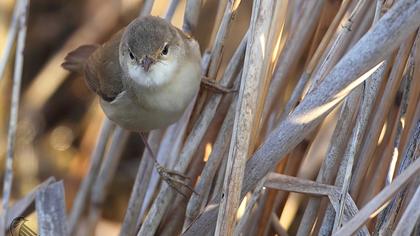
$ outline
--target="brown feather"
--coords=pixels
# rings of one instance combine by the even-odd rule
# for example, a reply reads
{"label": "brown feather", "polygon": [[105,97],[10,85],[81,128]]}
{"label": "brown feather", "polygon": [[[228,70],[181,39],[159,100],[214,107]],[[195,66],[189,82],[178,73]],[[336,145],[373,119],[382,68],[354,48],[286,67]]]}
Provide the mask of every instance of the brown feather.
{"label": "brown feather", "polygon": [[[127,27],[127,31],[124,35],[122,40],[127,43],[122,47],[127,47],[139,58],[146,56],[156,57],[156,55],[160,53],[165,43],[169,43],[169,45],[174,45],[180,39],[176,36],[181,35],[181,40],[187,39],[186,35],[170,24],[163,19],[159,17],[151,16],[145,17],[140,17],[131,22]],[[172,40],[172,42],[167,42],[168,38]]]}
{"label": "brown feather", "polygon": [[119,64],[119,58],[118,54],[119,50],[119,43],[124,29],[123,29],[113,35],[111,39],[102,45],[83,45],[68,54],[65,58],[65,62],[61,65],[66,69],[73,72],[84,73],[84,77],[88,88],[107,101],[112,101],[123,89],[122,78],[123,74]]}
{"label": "brown feather", "polygon": [[123,73],[120,66],[119,61],[119,45],[124,28],[111,37],[111,39],[105,43],[89,57],[85,69],[85,79],[90,89],[94,91],[106,101],[112,101],[117,95],[123,91],[123,85],[122,81]]}
{"label": "brown feather", "polygon": [[[117,95],[123,91],[124,87],[122,81],[124,74],[119,63],[119,52],[120,42],[126,29],[124,28],[112,36],[112,38],[101,46],[95,45],[84,45],[71,52],[66,56],[65,61],[62,65],[65,69],[72,71],[80,72],[84,71],[86,84],[94,92],[107,101],[112,101]],[[158,17],[149,16],[136,19],[126,28],[130,32],[123,37],[131,35],[136,37],[125,38],[127,44],[122,47],[130,47],[133,52],[141,57],[144,55],[155,55],[160,53],[161,49],[165,43],[175,44],[177,42],[165,42],[165,39],[188,41],[192,40],[180,30]]]}
{"label": "brown feather", "polygon": [[72,72],[83,73],[84,67],[89,56],[96,50],[101,46],[98,45],[83,45],[67,54],[65,58],[64,57],[64,61],[61,65],[63,68]]}

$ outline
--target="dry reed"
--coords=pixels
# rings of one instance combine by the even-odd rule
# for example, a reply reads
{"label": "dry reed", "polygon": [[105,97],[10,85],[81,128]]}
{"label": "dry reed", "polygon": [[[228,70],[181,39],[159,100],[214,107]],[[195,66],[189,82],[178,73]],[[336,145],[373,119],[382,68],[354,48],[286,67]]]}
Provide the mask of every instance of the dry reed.
{"label": "dry reed", "polygon": [[[202,70],[208,81],[224,88],[234,88],[234,92],[223,94],[202,90],[179,121],[167,128],[149,133],[148,141],[161,164],[189,176],[195,191],[184,198],[160,179],[147,152],[142,154],[124,219],[121,223],[120,235],[354,235],[386,234],[405,235],[419,231],[420,109],[420,2],[416,0],[385,1],[347,0],[340,1],[268,0],[254,0],[251,4],[238,0],[218,0],[210,31],[206,32],[208,45],[203,45]],[[83,218],[88,234],[93,235],[101,219],[102,212],[107,206],[105,200],[130,134],[105,118],[91,157],[88,171],[80,186],[67,220],[65,215],[64,188],[61,182],[49,179],[11,207],[9,201],[12,184],[13,164],[24,54],[28,0],[17,0],[5,47],[0,60],[0,81],[11,55],[14,41],[17,37],[4,183],[0,235],[4,234],[14,216],[27,214],[36,209],[42,235],[77,235]],[[114,12],[112,0],[98,6],[97,12],[69,37],[63,47],[55,52],[22,95],[22,113],[39,112],[69,75],[58,67],[65,54],[79,43],[99,42],[116,27],[121,16],[128,14],[128,10]],[[182,30],[194,36],[211,23],[202,20],[205,4],[200,0],[186,0]],[[183,1],[170,0],[163,16],[170,22]],[[150,14],[157,1],[146,0],[136,12],[141,16]],[[236,22],[239,15],[249,12],[251,16],[242,22]],[[321,134],[331,129],[332,136],[326,140]],[[314,149],[322,149],[326,152],[317,158]],[[325,119],[335,109],[337,114]],[[49,209],[47,204],[54,204],[55,210]],[[286,209],[292,209],[296,212],[289,215]],[[53,218],[54,224],[47,223]],[[327,146],[316,147],[321,143]]]}

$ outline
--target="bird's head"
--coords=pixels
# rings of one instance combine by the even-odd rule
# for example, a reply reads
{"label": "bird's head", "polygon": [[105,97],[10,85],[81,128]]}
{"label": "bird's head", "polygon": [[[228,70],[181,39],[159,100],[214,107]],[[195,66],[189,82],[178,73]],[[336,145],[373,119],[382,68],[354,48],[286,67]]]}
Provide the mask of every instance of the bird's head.
{"label": "bird's head", "polygon": [[149,16],[136,19],[127,26],[121,40],[119,50],[120,65],[127,77],[138,85],[150,88],[160,86],[169,82],[181,62],[188,53],[188,45],[184,42],[184,38],[182,32],[164,20],[158,17]]}

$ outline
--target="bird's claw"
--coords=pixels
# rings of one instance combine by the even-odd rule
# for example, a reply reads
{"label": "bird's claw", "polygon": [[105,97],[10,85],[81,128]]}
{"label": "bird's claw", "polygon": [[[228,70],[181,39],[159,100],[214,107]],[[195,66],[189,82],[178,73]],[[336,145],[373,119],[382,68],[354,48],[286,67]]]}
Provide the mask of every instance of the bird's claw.
{"label": "bird's claw", "polygon": [[228,88],[219,84],[214,80],[203,76],[201,80],[201,85],[206,88],[216,93],[223,94],[237,92],[238,90],[234,88]]}
{"label": "bird's claw", "polygon": [[164,167],[160,165],[156,166],[157,171],[164,181],[172,188],[177,192],[187,199],[188,199],[188,196],[182,191],[182,187],[188,188],[187,189],[191,192],[197,194],[193,188],[189,185],[189,181],[191,178],[177,171],[173,170],[169,170]]}

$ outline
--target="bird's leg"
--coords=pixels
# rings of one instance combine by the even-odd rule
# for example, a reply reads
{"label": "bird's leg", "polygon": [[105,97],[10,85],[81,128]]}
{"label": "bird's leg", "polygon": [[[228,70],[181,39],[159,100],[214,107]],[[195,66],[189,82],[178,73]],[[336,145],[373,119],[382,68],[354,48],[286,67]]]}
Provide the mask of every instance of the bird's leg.
{"label": "bird's leg", "polygon": [[216,93],[224,94],[229,93],[236,92],[237,90],[238,89],[232,88],[228,88],[219,84],[218,82],[213,79],[209,78],[205,76],[202,76],[201,81],[201,85],[206,88]]}
{"label": "bird's leg", "polygon": [[196,193],[192,187],[191,188],[187,180],[190,179],[189,177],[184,175],[184,174],[175,170],[169,170],[163,166],[158,163],[157,159],[148,143],[146,136],[143,132],[139,132],[142,139],[144,143],[146,148],[150,154],[150,156],[153,160],[157,171],[161,177],[166,183],[180,194],[186,198],[188,198],[186,194],[184,192],[183,193],[179,187],[184,187],[191,191],[192,192]]}

